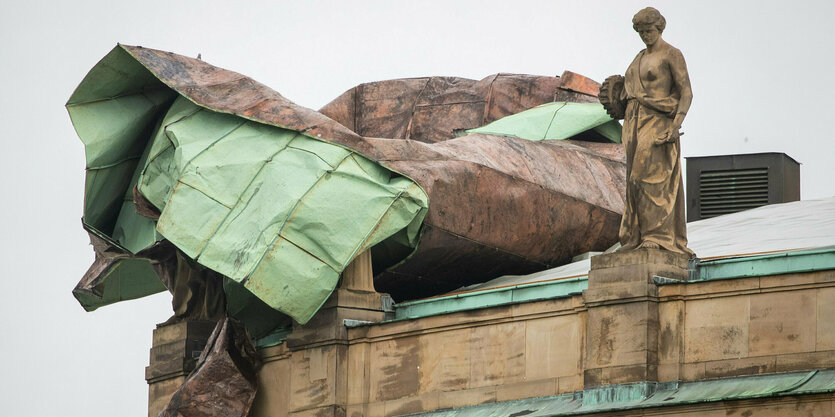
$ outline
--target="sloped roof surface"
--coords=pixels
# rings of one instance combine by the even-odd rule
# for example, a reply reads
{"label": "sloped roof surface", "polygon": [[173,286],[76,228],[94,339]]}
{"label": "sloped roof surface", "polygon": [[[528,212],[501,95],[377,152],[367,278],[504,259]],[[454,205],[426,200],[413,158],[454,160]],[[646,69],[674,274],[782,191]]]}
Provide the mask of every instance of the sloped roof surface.
{"label": "sloped roof surface", "polygon": [[[689,223],[687,224],[689,242],[688,246],[703,260],[717,258],[737,257],[831,246],[835,245],[835,196],[827,198],[769,205],[754,209]],[[507,275],[482,283],[458,289],[468,291],[557,279],[588,274],[590,263],[589,258],[572,263],[527,275]]]}

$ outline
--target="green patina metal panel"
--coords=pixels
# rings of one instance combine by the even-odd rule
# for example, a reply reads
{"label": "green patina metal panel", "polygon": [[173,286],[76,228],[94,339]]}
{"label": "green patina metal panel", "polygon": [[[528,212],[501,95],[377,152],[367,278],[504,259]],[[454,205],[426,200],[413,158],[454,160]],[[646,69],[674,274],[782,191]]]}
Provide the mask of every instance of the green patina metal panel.
{"label": "green patina metal panel", "polygon": [[794,251],[744,257],[720,259],[700,261],[691,282],[696,281],[739,278],[819,271],[835,269],[835,247],[826,247],[810,250]]}
{"label": "green patina metal panel", "polygon": [[835,392],[835,370],[824,370],[813,373],[815,374],[805,383],[792,390],[785,393],[785,395],[800,394],[811,394]]}
{"label": "green patina metal panel", "polygon": [[467,133],[477,133],[516,137],[529,140],[559,140],[568,139],[583,132],[592,129],[611,141],[617,143],[621,142],[621,125],[609,116],[601,104],[596,103],[554,102],[541,105],[533,108],[495,121],[487,125],[474,129],[467,130]]}
{"label": "green patina metal panel", "polygon": [[86,311],[92,311],[103,305],[140,298],[155,293],[165,291],[165,287],[157,277],[148,260],[142,259],[120,259],[111,267],[101,279],[97,294],[78,292],[73,294]]}
{"label": "green patina metal panel", "polygon": [[[348,149],[307,137],[293,131],[246,120],[200,108],[183,98],[178,98],[164,119],[151,147],[151,155],[139,180],[139,191],[162,211],[157,226],[159,233],[200,263],[238,282],[272,307],[304,322],[312,316],[333,290],[342,271],[357,254],[421,220],[428,204],[425,194],[415,183]],[[408,245],[416,246],[416,232]]]}
{"label": "green patina metal panel", "polygon": [[[272,126],[200,107],[167,87],[119,46],[94,67],[69,100],[67,107],[88,159],[83,223],[111,244],[136,254],[164,237],[197,262],[228,277],[239,286],[227,284],[230,310],[245,315],[246,290],[265,304],[303,323],[308,321],[332,292],[343,269],[361,252],[389,239],[413,249],[417,245],[422,221],[428,207],[428,196],[415,182],[347,148],[289,129]],[[82,303],[87,309],[164,290],[147,260],[135,259],[128,264],[122,261],[101,282],[103,296],[82,294]],[[138,215],[133,204],[133,185],[162,213],[157,221]],[[258,323],[257,317],[247,324],[265,332],[270,323]]]}
{"label": "green patina metal panel", "polygon": [[396,304],[395,309],[396,319],[409,319],[468,310],[547,299],[563,297],[579,293],[588,288],[587,276],[571,278],[499,288],[475,291]]}

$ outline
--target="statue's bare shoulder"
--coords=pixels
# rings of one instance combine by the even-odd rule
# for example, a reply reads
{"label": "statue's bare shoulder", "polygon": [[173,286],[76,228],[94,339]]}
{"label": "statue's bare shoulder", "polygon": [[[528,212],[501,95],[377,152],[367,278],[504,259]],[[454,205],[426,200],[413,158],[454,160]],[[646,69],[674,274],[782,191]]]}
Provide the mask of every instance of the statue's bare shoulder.
{"label": "statue's bare shoulder", "polygon": [[670,44],[666,44],[664,49],[664,53],[665,59],[672,67],[677,67],[681,66],[686,68],[686,64],[682,52],[677,48]]}

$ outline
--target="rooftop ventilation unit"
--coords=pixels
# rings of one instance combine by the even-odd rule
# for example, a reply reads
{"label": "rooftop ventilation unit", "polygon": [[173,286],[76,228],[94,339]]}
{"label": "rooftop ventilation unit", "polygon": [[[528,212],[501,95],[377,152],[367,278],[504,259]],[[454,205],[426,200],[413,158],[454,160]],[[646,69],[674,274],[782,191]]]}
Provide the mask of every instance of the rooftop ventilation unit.
{"label": "rooftop ventilation unit", "polygon": [[741,211],[770,204],[800,200],[799,163],[784,153],[757,153],[750,154],[698,157],[687,157],[687,221],[693,221]]}

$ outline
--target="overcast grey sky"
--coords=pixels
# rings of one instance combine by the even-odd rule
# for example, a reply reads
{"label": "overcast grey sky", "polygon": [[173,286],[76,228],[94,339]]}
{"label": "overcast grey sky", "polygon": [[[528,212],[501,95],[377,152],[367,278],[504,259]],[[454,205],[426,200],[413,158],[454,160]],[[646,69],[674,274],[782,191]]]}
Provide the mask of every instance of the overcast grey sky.
{"label": "overcast grey sky", "polygon": [[358,83],[384,79],[431,75],[453,75],[479,79],[496,72],[558,75],[567,69],[599,80],[624,70],[643,46],[629,23],[634,12],[650,4],[660,9],[669,22],[663,38],[683,51],[690,71],[695,98],[685,124],[682,146],[684,156],[760,152],[785,152],[802,163],[802,199],[835,195],[831,120],[835,115],[833,74],[835,1],[653,1],[413,1],[289,2],[153,1],[0,2],[0,6],[0,123],[3,127],[0,161],[3,230],[0,266],[4,300],[0,304],[0,351],[4,359],[0,381],[0,404],[4,415],[145,416],[148,390],[143,378],[153,326],[170,316],[169,297],[163,294],[87,313],[74,301],[70,291],[94,258],[80,223],[84,172],[83,149],[62,106],[88,70],[119,42],[167,50],[191,56],[201,53],[204,61],[251,76],[302,105],[317,108]]}

